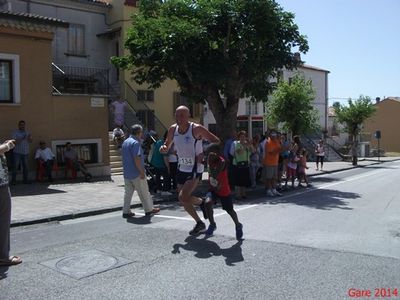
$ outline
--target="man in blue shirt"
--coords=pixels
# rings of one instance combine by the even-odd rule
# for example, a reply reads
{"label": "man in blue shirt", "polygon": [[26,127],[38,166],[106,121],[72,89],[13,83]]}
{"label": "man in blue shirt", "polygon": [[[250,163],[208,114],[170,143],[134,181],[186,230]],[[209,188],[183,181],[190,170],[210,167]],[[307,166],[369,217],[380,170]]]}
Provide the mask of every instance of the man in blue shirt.
{"label": "man in blue shirt", "polygon": [[146,216],[148,216],[159,212],[160,208],[154,208],[153,204],[153,200],[150,194],[146,177],[144,163],[144,154],[141,145],[141,139],[143,132],[142,125],[136,124],[131,127],[131,135],[122,143],[122,155],[125,189],[123,211],[123,218],[128,218],[135,215],[130,209],[131,201],[134,191],[137,191],[139,198],[142,203]]}

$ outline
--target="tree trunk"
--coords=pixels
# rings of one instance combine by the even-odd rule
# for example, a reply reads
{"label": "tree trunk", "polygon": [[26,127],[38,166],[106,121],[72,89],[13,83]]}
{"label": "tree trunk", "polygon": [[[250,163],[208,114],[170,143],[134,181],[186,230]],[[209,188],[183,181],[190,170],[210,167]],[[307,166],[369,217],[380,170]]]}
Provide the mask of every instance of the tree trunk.
{"label": "tree trunk", "polygon": [[209,97],[208,102],[210,109],[213,114],[216,121],[216,134],[221,140],[221,151],[223,148],[223,146],[226,140],[230,138],[232,134],[232,132],[236,132],[237,117],[239,98],[227,97],[227,104],[225,108],[224,104],[219,96],[217,97]]}

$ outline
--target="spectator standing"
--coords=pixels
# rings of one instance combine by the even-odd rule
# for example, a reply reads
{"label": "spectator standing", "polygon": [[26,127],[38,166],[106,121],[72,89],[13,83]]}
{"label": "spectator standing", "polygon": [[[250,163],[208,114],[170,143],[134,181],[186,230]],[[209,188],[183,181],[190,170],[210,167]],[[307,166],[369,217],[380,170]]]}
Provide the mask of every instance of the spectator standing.
{"label": "spectator standing", "polygon": [[[40,141],[39,143],[39,147],[36,152],[35,157],[38,163],[38,165],[42,164],[46,170],[46,174],[48,178],[48,181],[51,182],[53,181],[52,174],[52,170],[54,162],[55,155],[53,153],[50,148],[47,147],[45,142],[44,141]],[[41,169],[37,170],[40,171],[40,170]]]}
{"label": "spectator standing", "polygon": [[227,170],[229,181],[230,186],[231,184],[231,189],[233,189],[234,188],[233,183],[234,182],[233,175],[233,169],[234,171],[233,162],[233,158],[231,154],[230,153],[231,148],[233,143],[236,139],[237,135],[236,131],[232,131],[230,134],[230,137],[226,140],[224,145],[223,156],[227,164]]}
{"label": "spectator standing", "polygon": [[261,165],[260,162],[260,150],[259,146],[260,138],[257,134],[252,141],[252,152],[250,156],[250,171],[251,187],[255,189],[257,182],[257,172]]}
{"label": "spectator standing", "polygon": [[319,170],[319,161],[321,165],[321,166],[320,170],[322,171],[323,170],[323,166],[325,153],[325,149],[323,140],[321,139],[318,143],[315,149],[316,159],[316,170]]}
{"label": "spectator standing", "polygon": [[9,179],[6,158],[4,154],[15,147],[15,140],[10,140],[0,144],[0,266],[8,266],[20,264],[23,260],[18,256],[9,256],[10,246],[10,233],[11,211],[11,196],[9,188]]}
{"label": "spectator standing", "polygon": [[172,145],[168,152],[169,171],[169,175],[171,182],[170,186],[170,190],[171,190],[171,186],[173,191],[177,191],[177,182],[178,162],[178,158],[177,153],[173,144]]}
{"label": "spectator standing", "polygon": [[[156,185],[157,193],[163,196],[168,196],[173,195],[169,192],[170,186],[169,169],[168,154],[160,154],[160,147],[163,145],[166,138],[167,133],[166,131],[162,139],[157,140],[153,147],[150,163],[155,169],[156,181]],[[162,176],[162,181],[161,179]]]}
{"label": "spectator standing", "polygon": [[281,146],[280,141],[278,138],[277,132],[275,130],[271,130],[268,138],[265,144],[265,155],[264,159],[265,173],[267,193],[267,196],[281,196],[282,194],[276,190],[276,186],[278,177],[278,169],[279,155],[281,151]]}
{"label": "spectator standing", "polygon": [[16,175],[18,167],[21,165],[23,173],[23,181],[25,184],[28,183],[28,164],[29,148],[29,144],[32,143],[32,138],[30,132],[26,131],[26,124],[24,120],[20,120],[18,124],[18,129],[12,133],[12,139],[15,140],[15,147],[13,150],[13,160],[12,179],[11,184],[14,185],[16,184]]}
{"label": "spectator standing", "polygon": [[128,218],[135,215],[130,208],[132,197],[135,190],[136,190],[143,207],[146,216],[150,216],[152,214],[158,213],[161,209],[153,207],[153,201],[150,195],[144,167],[144,154],[141,145],[141,140],[143,133],[142,125],[136,124],[131,127],[131,135],[122,143],[122,152],[123,168],[125,187],[123,211],[122,218]]}
{"label": "spectator standing", "polygon": [[239,199],[246,199],[246,188],[251,185],[249,164],[250,160],[250,155],[252,152],[252,147],[247,138],[247,135],[245,131],[240,131],[238,134],[238,140],[234,141],[231,146],[230,153],[233,158],[233,184],[236,189],[236,197]]}
{"label": "spectator standing", "polygon": [[[286,133],[283,133],[281,136],[281,151],[280,155],[282,156],[283,162],[283,173],[285,173],[287,169],[287,165],[288,161],[290,146],[291,146]],[[281,174],[282,177],[285,174]]]}
{"label": "spectator standing", "polygon": [[112,111],[114,118],[114,126],[118,126],[122,128],[124,124],[124,119],[125,111],[128,105],[126,101],[122,99],[120,99],[113,101],[110,105],[110,110]]}

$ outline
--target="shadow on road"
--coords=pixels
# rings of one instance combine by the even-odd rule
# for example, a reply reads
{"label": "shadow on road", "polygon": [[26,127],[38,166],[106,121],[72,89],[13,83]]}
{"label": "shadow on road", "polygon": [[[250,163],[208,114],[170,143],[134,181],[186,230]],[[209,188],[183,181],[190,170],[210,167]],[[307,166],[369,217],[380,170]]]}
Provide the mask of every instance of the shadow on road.
{"label": "shadow on road", "polygon": [[32,185],[27,185],[11,187],[10,190],[12,197],[19,197],[36,195],[57,194],[62,193],[66,193],[66,191],[59,190],[57,189],[49,188],[49,186],[44,184],[30,184]]}
{"label": "shadow on road", "polygon": [[397,168],[385,165],[371,165],[361,166],[359,165],[358,167],[366,169],[397,169]]}
{"label": "shadow on road", "polygon": [[96,177],[88,182],[82,178],[78,178],[74,180],[66,179],[58,179],[51,183],[47,182],[37,182],[33,181],[29,184],[19,184],[10,186],[11,195],[14,197],[19,197],[37,195],[41,195],[63,193],[67,193],[66,191],[59,189],[55,185],[72,185],[76,186],[85,184],[107,182],[111,182],[110,177],[104,176],[100,177]]}
{"label": "shadow on road", "polygon": [[318,194],[305,193],[301,194],[295,194],[289,195],[285,197],[280,198],[276,197],[272,198],[267,198],[265,202],[269,204],[277,205],[283,203],[290,203],[303,206],[307,206],[312,208],[324,210],[335,209],[352,210],[352,208],[348,207],[348,201],[344,201],[347,199],[356,199],[361,197],[358,193],[344,192],[336,190],[328,189],[320,189]]}
{"label": "shadow on road", "polygon": [[0,268],[0,280],[2,280],[6,278],[7,278],[7,272],[9,268],[8,266],[3,266],[1,267]]}
{"label": "shadow on road", "polygon": [[244,261],[241,247],[243,240],[239,241],[235,244],[229,248],[223,249],[216,243],[205,238],[201,239],[198,239],[194,236],[190,236],[185,239],[186,244],[174,244],[171,253],[176,254],[180,253],[180,249],[183,249],[187,251],[191,251],[195,252],[195,257],[205,259],[209,258],[213,256],[224,256],[226,265],[231,266],[235,266],[236,263]]}
{"label": "shadow on road", "polygon": [[[337,178],[327,177],[323,177],[315,176],[317,177],[313,177],[309,180],[313,182],[311,183],[328,183],[340,181],[342,179]],[[288,183],[289,186],[291,186],[291,183]]]}
{"label": "shadow on road", "polygon": [[139,217],[131,217],[127,219],[127,223],[133,223],[131,224],[141,225],[150,224],[151,222],[151,216],[143,216]]}

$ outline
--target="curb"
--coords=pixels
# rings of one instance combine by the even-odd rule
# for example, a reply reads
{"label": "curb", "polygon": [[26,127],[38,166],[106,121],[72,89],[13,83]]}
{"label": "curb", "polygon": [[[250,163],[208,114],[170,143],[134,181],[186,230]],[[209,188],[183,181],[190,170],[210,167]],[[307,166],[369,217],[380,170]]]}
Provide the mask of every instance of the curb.
{"label": "curb", "polygon": [[[98,209],[84,211],[75,213],[71,213],[63,215],[57,215],[43,218],[11,222],[10,226],[11,228],[16,227],[26,226],[38,224],[58,221],[62,221],[80,218],[85,217],[98,215],[117,211],[121,211],[121,215],[123,206],[116,206],[118,207],[113,207]],[[175,198],[168,198],[154,201],[154,204],[158,204],[165,203],[174,202]],[[132,204],[130,208],[138,208],[143,206],[140,202],[136,204]]]}

